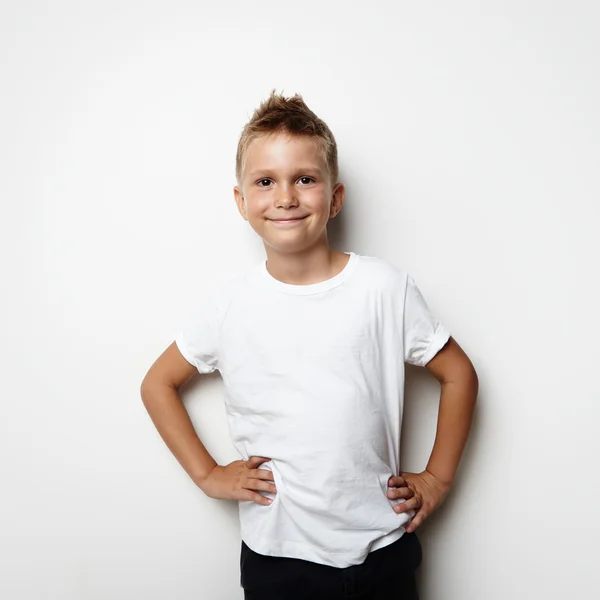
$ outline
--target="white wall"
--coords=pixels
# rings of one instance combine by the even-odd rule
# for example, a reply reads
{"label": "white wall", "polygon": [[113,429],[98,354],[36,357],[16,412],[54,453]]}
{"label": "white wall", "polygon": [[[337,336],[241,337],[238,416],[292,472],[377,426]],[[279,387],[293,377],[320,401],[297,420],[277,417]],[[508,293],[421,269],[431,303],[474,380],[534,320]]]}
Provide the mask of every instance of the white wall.
{"label": "white wall", "polygon": [[[444,506],[418,530],[426,553],[420,575],[423,600],[592,599],[600,593],[596,543],[600,525],[597,507],[599,307],[598,263],[600,7],[591,1],[415,2],[163,2],[5,2],[0,9],[0,108],[2,312],[0,434],[0,597],[12,600],[239,599],[239,533],[236,504],[207,498],[189,479],[156,433],[138,395],[142,376],[188,319],[205,287],[230,277],[265,256],[262,244],[236,210],[233,198],[235,148],[241,128],[270,89],[299,94],[330,126],[337,139],[347,200],[332,238],[337,248],[387,258],[412,273],[430,304],[474,362],[480,378],[479,409],[455,488]],[[433,442],[439,385],[424,369],[410,367],[403,468],[422,470]],[[184,394],[201,438],[220,465],[239,458],[229,439],[219,375],[194,380]]]}

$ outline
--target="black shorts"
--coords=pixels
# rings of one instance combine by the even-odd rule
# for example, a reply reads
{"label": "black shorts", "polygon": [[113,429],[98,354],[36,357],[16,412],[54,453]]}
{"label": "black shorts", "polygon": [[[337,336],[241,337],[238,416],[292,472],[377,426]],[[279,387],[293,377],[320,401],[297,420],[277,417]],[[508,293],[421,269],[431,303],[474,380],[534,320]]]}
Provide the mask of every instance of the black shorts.
{"label": "black shorts", "polygon": [[242,539],[240,558],[241,585],[244,589],[244,600],[418,600],[415,572],[422,560],[422,548],[415,532],[405,534],[393,543],[369,553],[362,564],[339,568],[294,558],[268,556],[252,551]]}

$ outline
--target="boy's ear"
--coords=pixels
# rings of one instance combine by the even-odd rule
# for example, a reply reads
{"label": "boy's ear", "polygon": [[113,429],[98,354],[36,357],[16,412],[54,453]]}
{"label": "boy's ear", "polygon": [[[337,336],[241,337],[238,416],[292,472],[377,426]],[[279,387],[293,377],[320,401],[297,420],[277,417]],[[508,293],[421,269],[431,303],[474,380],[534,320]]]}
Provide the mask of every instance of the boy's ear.
{"label": "boy's ear", "polygon": [[248,221],[246,210],[246,205],[245,200],[239,187],[235,185],[234,190],[234,198],[239,211],[244,220]]}
{"label": "boy's ear", "polygon": [[332,198],[330,206],[330,218],[335,217],[340,211],[345,198],[345,189],[343,183],[337,183],[334,187],[332,194]]}

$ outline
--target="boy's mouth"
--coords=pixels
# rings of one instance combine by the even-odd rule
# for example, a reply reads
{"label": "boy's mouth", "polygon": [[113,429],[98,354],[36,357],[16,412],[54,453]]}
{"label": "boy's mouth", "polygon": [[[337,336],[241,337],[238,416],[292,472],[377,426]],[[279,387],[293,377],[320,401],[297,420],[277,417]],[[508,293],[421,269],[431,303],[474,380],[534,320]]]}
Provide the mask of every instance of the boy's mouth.
{"label": "boy's mouth", "polygon": [[278,219],[269,219],[275,223],[281,224],[294,223],[302,220],[304,219],[309,215],[304,215],[306,216],[294,218]]}

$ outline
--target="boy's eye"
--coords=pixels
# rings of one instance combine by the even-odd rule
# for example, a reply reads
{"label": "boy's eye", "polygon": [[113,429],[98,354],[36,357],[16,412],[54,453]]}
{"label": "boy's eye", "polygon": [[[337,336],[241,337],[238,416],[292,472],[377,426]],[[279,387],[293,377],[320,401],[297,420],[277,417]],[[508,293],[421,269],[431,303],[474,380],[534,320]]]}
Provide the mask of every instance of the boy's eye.
{"label": "boy's eye", "polygon": [[[271,180],[267,178],[265,178],[260,180],[256,183],[261,187],[269,187],[269,185],[261,185],[265,182],[270,182]],[[307,184],[313,181],[314,181],[312,177],[304,176],[300,178],[299,177],[299,181],[304,180],[309,180],[304,182],[304,184]]]}

